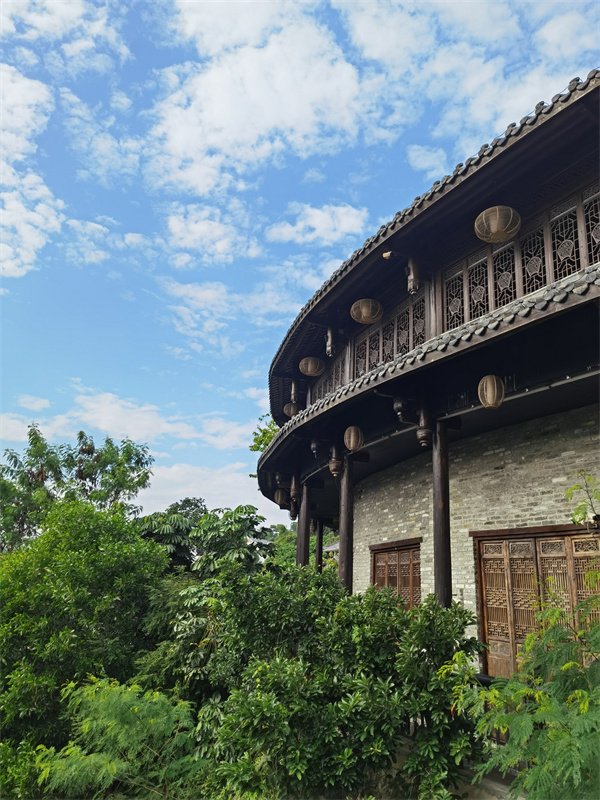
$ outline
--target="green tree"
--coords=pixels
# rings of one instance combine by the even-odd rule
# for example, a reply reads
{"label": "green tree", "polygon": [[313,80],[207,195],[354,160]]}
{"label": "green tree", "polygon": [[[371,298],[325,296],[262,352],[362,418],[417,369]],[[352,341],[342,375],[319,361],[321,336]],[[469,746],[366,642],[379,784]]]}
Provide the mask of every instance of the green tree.
{"label": "green tree", "polygon": [[31,736],[35,742],[61,746],[65,741],[65,725],[60,720],[60,688],[66,681],[82,679],[89,673],[105,674],[123,681],[132,675],[135,657],[149,643],[140,623],[148,606],[149,591],[159,580],[167,561],[165,550],[155,543],[141,539],[136,524],[127,520],[122,509],[102,511],[83,501],[56,501],[42,524],[41,533],[28,547],[3,555],[0,561],[0,601],[3,611],[0,633],[0,701],[3,709],[3,735],[15,741]]}
{"label": "green tree", "polygon": [[273,439],[279,430],[279,427],[268,413],[259,417],[256,429],[253,433],[252,443],[249,448],[253,452],[263,452]]}
{"label": "green tree", "polygon": [[149,485],[153,460],[146,445],[139,445],[126,438],[119,445],[107,436],[102,447],[96,447],[91,437],[81,431],[77,435],[77,443],[73,446],[66,444],[52,445],[47,442],[36,425],[29,425],[28,444],[22,456],[13,450],[7,449],[4,455],[6,463],[0,466],[0,547],[5,550],[13,549],[38,533],[41,523],[56,499],[85,499],[102,510],[121,505],[129,514],[138,511],[130,502],[138,492]]}
{"label": "green tree", "polygon": [[204,499],[199,497],[187,497],[170,505],[165,511],[165,515],[176,514],[182,515],[191,522],[193,528],[197,527],[201,519],[208,511]]}

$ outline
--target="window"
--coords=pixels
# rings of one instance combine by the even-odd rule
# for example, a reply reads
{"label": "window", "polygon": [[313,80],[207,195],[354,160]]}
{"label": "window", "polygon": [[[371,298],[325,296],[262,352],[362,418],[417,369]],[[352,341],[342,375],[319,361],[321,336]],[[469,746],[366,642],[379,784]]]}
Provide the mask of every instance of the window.
{"label": "window", "polygon": [[591,595],[584,582],[585,575],[600,557],[600,532],[587,532],[578,526],[547,526],[549,527],[472,533],[476,540],[479,594],[482,638],[489,646],[486,656],[488,674],[498,677],[507,677],[516,670],[517,653],[528,634],[534,629],[536,612],[539,601],[557,603],[567,611],[572,611],[576,605]]}
{"label": "window", "polygon": [[397,594],[411,608],[419,604],[421,599],[420,550],[421,537],[414,538],[370,546],[372,565],[372,583],[380,588],[391,587]]}

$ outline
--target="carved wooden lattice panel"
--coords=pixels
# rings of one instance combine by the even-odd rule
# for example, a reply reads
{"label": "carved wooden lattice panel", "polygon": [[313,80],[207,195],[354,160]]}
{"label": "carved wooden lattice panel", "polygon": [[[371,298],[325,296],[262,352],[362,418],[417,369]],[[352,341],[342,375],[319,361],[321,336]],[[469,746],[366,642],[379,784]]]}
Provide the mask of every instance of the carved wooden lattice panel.
{"label": "carved wooden lattice panel", "polygon": [[409,308],[407,307],[398,314],[396,319],[397,329],[397,335],[396,346],[398,355],[404,355],[410,351],[410,315]]}
{"label": "carved wooden lattice panel", "polygon": [[385,324],[382,329],[382,358],[384,364],[394,359],[394,335],[395,325],[393,320]]}
{"label": "carved wooden lattice panel", "polygon": [[484,315],[489,309],[487,257],[477,262],[468,267],[469,314],[471,320]]}
{"label": "carved wooden lattice panel", "polygon": [[499,307],[513,301],[516,297],[515,260],[514,247],[511,243],[511,245],[493,253],[493,267],[494,283],[495,305]]}
{"label": "carved wooden lattice panel", "polygon": [[420,560],[420,551],[418,546],[374,553],[373,583],[380,588],[388,587],[393,589],[402,600],[411,608],[420,603],[421,595]]}
{"label": "carved wooden lattice panel", "polygon": [[545,256],[544,233],[542,226],[522,237],[521,243],[521,251],[523,290],[526,295],[539,289],[546,283]]}
{"label": "carved wooden lattice panel", "polygon": [[450,330],[463,324],[464,320],[464,292],[462,266],[455,267],[447,272],[444,284],[446,329]]}
{"label": "carved wooden lattice panel", "polygon": [[[589,261],[590,265],[600,262],[600,196],[594,196],[584,202],[584,211],[586,226],[586,233]],[[598,187],[592,187],[592,190],[598,191]]]}
{"label": "carved wooden lattice panel", "polygon": [[356,343],[355,350],[355,373],[354,377],[357,378],[366,373],[367,369],[367,340],[365,339]]}
{"label": "carved wooden lattice panel", "polygon": [[487,658],[489,674],[499,677],[508,677],[516,668],[518,651],[528,633],[535,629],[535,616],[541,596],[542,600],[569,613],[573,612],[576,605],[594,594],[585,584],[585,575],[600,558],[600,535],[596,533],[587,535],[539,536],[523,539],[509,538],[483,541],[479,544],[482,612],[482,637],[489,646]]}
{"label": "carved wooden lattice panel", "polygon": [[412,331],[413,337],[412,348],[416,347],[424,343],[426,339],[425,305],[425,300],[423,294],[419,297],[415,298],[412,305]]}
{"label": "carved wooden lattice panel", "polygon": [[554,279],[558,280],[580,269],[580,259],[577,223],[577,214],[574,200],[565,203],[553,210],[550,226],[551,230],[554,271]]}
{"label": "carved wooden lattice panel", "polygon": [[369,336],[368,359],[369,359],[368,370],[369,371],[377,367],[381,362],[381,331],[377,330]]}

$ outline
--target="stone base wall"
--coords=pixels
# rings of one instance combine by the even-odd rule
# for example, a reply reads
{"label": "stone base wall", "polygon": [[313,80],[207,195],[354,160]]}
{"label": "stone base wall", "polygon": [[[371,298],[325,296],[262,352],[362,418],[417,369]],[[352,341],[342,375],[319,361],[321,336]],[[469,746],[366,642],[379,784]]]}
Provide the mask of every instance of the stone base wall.
{"label": "stone base wall", "polygon": [[[600,463],[598,410],[596,406],[588,406],[565,413],[544,417],[449,444],[450,501],[453,597],[476,612],[476,583],[473,543],[468,531],[568,523],[574,504],[565,499],[565,490],[576,481],[570,474],[578,469],[585,469],[600,479]],[[427,452],[367,478],[355,487],[354,518],[354,566],[353,587],[355,592],[364,591],[371,581],[370,545],[422,535],[421,554],[422,597],[433,592],[432,495],[432,472],[431,453]]]}

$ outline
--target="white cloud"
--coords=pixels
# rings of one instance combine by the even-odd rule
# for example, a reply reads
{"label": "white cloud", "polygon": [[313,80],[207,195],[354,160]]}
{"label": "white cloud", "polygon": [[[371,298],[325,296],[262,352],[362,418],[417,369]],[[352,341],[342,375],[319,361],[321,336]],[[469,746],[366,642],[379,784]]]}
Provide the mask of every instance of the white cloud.
{"label": "white cloud", "polygon": [[202,431],[200,437],[204,443],[218,450],[241,449],[249,447],[255,426],[255,422],[245,423],[239,423],[234,421],[228,420],[221,416],[212,416],[202,421]]}
{"label": "white cloud", "polygon": [[35,43],[36,49],[45,53],[45,65],[59,75],[66,73],[73,75],[90,70],[103,72],[112,67],[114,55],[122,62],[130,55],[118,32],[121,12],[114,4],[100,6],[80,0],[69,0],[65,3],[54,0],[5,0],[0,5],[0,28],[5,39]]}
{"label": "white cloud", "polygon": [[332,34],[307,19],[300,18],[297,24],[273,32],[262,47],[245,46],[223,54],[208,63],[192,64],[166,70],[162,74],[168,96],[153,109],[157,121],[153,131],[156,149],[147,168],[160,184],[178,184],[202,194],[220,186],[225,186],[248,169],[267,162],[274,162],[288,149],[304,157],[314,152],[332,152],[356,139],[360,111],[369,101],[369,95],[362,93],[356,69],[346,61]]}
{"label": "white cloud", "polygon": [[451,30],[454,37],[466,38],[471,37],[480,42],[485,42],[487,47],[495,49],[508,43],[512,45],[524,35],[516,9],[506,2],[472,2],[441,0],[429,0],[427,8],[437,12],[439,23],[443,32],[442,36],[447,36]]}
{"label": "white cloud", "polygon": [[151,404],[140,405],[133,400],[123,399],[111,392],[78,394],[75,398],[75,408],[71,411],[72,416],[77,422],[99,430],[108,435],[120,438],[129,437],[135,441],[152,442],[164,436],[168,436],[180,439],[198,438],[200,434],[192,425],[176,416],[167,417],[162,415],[158,407]]}
{"label": "white cloud", "polygon": [[66,249],[69,260],[78,265],[82,265],[100,263],[109,257],[108,251],[103,248],[109,233],[108,229],[104,226],[94,222],[71,219],[66,223],[72,234],[72,239],[68,243]]}
{"label": "white cloud", "polygon": [[31,172],[22,176],[7,165],[0,168],[6,188],[0,195],[2,203],[0,255],[0,273],[6,277],[20,277],[36,267],[38,253],[55,233],[59,232],[64,219],[63,203],[55,197],[39,176]]}
{"label": "white cloud", "polygon": [[73,149],[81,158],[84,166],[79,172],[81,178],[96,178],[103,186],[110,186],[116,178],[121,182],[132,178],[138,172],[142,142],[137,138],[128,136],[120,137],[114,135],[111,131],[115,124],[113,116],[98,120],[90,108],[68,89],[62,89],[60,93],[61,103],[64,113],[64,125]]}
{"label": "white cloud", "polygon": [[554,59],[570,59],[578,56],[583,52],[587,50],[598,52],[599,42],[598,29],[597,25],[590,24],[590,16],[574,10],[567,13],[555,16],[536,32],[535,41],[538,48],[545,56]]}
{"label": "white cloud", "polygon": [[267,238],[272,241],[293,242],[305,244],[310,243],[317,243],[323,245],[329,245],[339,241],[349,236],[361,235],[366,225],[368,217],[368,212],[366,208],[357,209],[349,205],[336,206],[330,205],[325,205],[320,208],[312,207],[306,204],[293,203],[288,206],[288,213],[296,215],[296,222],[292,224],[288,222],[280,222],[270,227],[267,231]]}
{"label": "white cloud", "polygon": [[212,468],[183,463],[177,463],[170,466],[155,466],[150,487],[139,494],[137,499],[147,514],[166,509],[171,504],[185,497],[202,497],[209,509],[222,508],[233,508],[242,504],[252,505],[258,508],[260,514],[266,518],[269,524],[289,524],[289,516],[259,492],[256,480],[249,477],[248,473],[254,468],[253,464],[242,462],[234,462],[219,468]]}
{"label": "white cloud", "polygon": [[291,4],[282,0],[271,0],[267,2],[251,3],[233,0],[216,3],[191,3],[184,0],[174,0],[178,13],[173,25],[186,37],[195,41],[200,56],[214,56],[223,51],[242,46],[263,46],[274,30],[279,30],[285,25],[290,25],[299,20],[302,13],[300,4]]}
{"label": "white cloud", "polygon": [[39,411],[49,407],[51,402],[47,399],[29,395],[22,395],[18,397],[18,404],[24,408],[35,411]]}
{"label": "white cloud", "polygon": [[186,361],[191,359],[191,355],[183,348],[179,347],[175,347],[167,344],[162,345],[163,350],[173,357],[178,360]]}
{"label": "white cloud", "polygon": [[270,409],[269,397],[268,390],[265,388],[249,387],[243,391],[243,395],[255,401],[262,414],[267,413]]}
{"label": "white cloud", "polygon": [[260,248],[257,241],[242,234],[230,215],[222,213],[219,208],[195,205],[190,205],[179,208],[169,216],[167,222],[170,235],[170,244],[174,247],[196,249],[204,263],[231,263],[235,256],[254,257],[260,255]]}
{"label": "white cloud", "polygon": [[302,179],[302,183],[323,183],[326,179],[326,175],[320,170],[316,168],[309,168],[305,173]]}
{"label": "white cloud", "polygon": [[38,148],[33,140],[46,126],[50,114],[54,106],[51,90],[42,82],[27,78],[9,64],[0,64],[0,106],[2,110],[2,145],[3,157],[10,162],[19,161]]}
{"label": "white cloud", "polygon": [[9,413],[0,413],[0,438],[5,442],[27,442],[27,437],[28,425],[29,421],[24,417],[20,415]]}
{"label": "white cloud", "polygon": [[448,162],[446,152],[441,148],[435,148],[427,146],[417,145],[409,145],[407,148],[407,161],[414,170],[425,172],[425,178],[431,180],[436,179],[441,179],[448,171]]}

